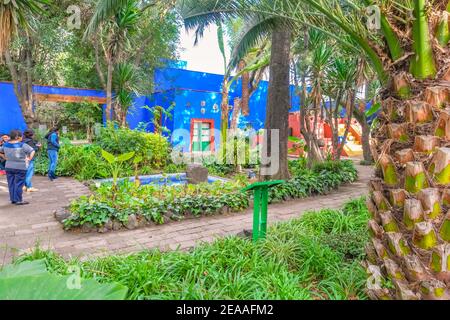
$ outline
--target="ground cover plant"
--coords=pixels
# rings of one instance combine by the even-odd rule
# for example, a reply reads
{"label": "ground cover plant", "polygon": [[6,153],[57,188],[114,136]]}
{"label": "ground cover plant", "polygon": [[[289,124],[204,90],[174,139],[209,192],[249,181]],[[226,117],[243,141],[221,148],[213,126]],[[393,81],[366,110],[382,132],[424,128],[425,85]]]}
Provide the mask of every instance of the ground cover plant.
{"label": "ground cover plant", "polygon": [[147,185],[141,186],[129,181],[123,181],[115,187],[110,184],[103,184],[89,197],[85,196],[81,197],[70,205],[71,216],[62,222],[66,228],[80,227],[87,224],[91,227],[101,227],[107,225],[112,227],[111,222],[115,224],[120,223],[128,228],[132,228],[135,218],[143,225],[153,223],[162,224],[172,220],[180,220],[186,217],[194,217],[202,215],[208,215],[231,211],[237,212],[249,207],[249,200],[248,195],[239,191],[244,187],[241,182],[224,182],[218,181],[211,184],[164,186]]}
{"label": "ground cover plant", "polygon": [[369,216],[363,198],[348,202],[341,210],[326,210],[305,213],[302,217],[287,222],[279,223],[269,227],[267,239],[254,243],[247,239],[233,236],[217,240],[213,243],[199,245],[189,252],[175,251],[168,252],[146,251],[126,256],[115,255],[84,261],[75,260],[66,261],[54,253],[37,250],[30,255],[19,258],[19,261],[45,259],[49,272],[66,276],[69,267],[80,266],[82,278],[94,279],[101,283],[118,283],[129,288],[127,298],[132,299],[367,299],[364,290],[366,275],[360,264],[364,256],[364,247],[369,238],[366,227]]}
{"label": "ground cover plant", "polygon": [[[83,196],[73,202],[69,208],[71,215],[62,221],[66,229],[82,227],[87,231],[96,231],[104,232],[124,227],[133,229],[137,227],[155,223],[162,224],[172,220],[181,220],[185,218],[242,211],[250,206],[251,193],[245,193],[240,191],[249,184],[248,180],[241,176],[235,176],[234,180],[227,182],[220,181],[210,184],[206,183],[197,185],[166,186],[144,185],[126,180],[117,185],[103,184],[94,190],[91,196]],[[351,161],[331,162],[317,165],[310,169],[305,166],[303,159],[293,163],[293,177],[284,184],[271,189],[269,196],[269,202],[274,202],[305,197],[316,194],[321,194],[327,192],[343,183],[351,182],[357,180],[357,172]]]}
{"label": "ground cover plant", "polygon": [[352,161],[348,160],[340,161],[327,161],[315,164],[311,169],[307,168],[306,163],[304,159],[289,162],[292,178],[285,183],[269,190],[269,202],[275,202],[306,197],[310,195],[326,193],[336,188],[341,184],[356,181],[358,175]]}

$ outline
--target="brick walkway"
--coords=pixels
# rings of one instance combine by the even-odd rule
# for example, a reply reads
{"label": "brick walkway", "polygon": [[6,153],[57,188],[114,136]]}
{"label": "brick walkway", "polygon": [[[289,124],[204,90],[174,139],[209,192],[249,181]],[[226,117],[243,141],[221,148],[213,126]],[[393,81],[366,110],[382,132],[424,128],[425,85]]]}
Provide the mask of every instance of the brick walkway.
{"label": "brick walkway", "polygon": [[[106,234],[65,232],[53,216],[53,210],[68,204],[71,200],[88,193],[88,189],[82,184],[69,178],[61,178],[52,183],[43,177],[35,177],[34,184],[41,191],[24,197],[32,203],[27,206],[16,206],[10,205],[7,191],[6,180],[4,176],[0,176],[0,264],[9,262],[14,255],[29,251],[38,244],[45,249],[51,249],[66,257],[73,256],[84,257],[103,255],[110,253],[129,252],[152,248],[159,248],[163,250],[192,248],[196,243],[205,241],[210,242],[216,238],[239,233],[244,229],[252,229],[252,209],[241,213],[225,215],[205,217],[166,224],[161,226],[151,226],[141,229],[112,232]],[[366,186],[373,169],[369,167],[357,166],[360,178],[357,182],[343,186],[327,195],[318,196],[269,206],[269,223],[286,220],[300,216],[304,212],[312,209],[331,208],[337,208],[350,199],[364,195],[367,191]]]}

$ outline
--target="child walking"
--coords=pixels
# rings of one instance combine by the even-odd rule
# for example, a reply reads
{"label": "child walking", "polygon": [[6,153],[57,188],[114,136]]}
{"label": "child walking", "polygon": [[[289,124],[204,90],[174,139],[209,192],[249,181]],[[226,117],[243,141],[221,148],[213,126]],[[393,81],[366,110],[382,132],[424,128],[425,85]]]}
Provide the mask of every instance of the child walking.
{"label": "child walking", "polygon": [[9,192],[11,203],[17,205],[25,205],[30,203],[23,201],[23,198],[22,198],[26,175],[29,162],[33,159],[35,152],[33,148],[22,142],[22,132],[18,130],[12,130],[9,136],[10,140],[2,145],[0,148],[0,152],[5,154],[6,160],[6,164],[5,166],[7,177]]}

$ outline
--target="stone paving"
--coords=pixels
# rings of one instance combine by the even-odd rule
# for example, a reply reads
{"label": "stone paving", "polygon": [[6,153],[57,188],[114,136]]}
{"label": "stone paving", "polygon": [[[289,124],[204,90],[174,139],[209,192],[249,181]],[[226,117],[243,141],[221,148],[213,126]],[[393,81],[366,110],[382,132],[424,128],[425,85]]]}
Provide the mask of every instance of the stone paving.
{"label": "stone paving", "polygon": [[[53,215],[54,210],[69,204],[74,199],[82,195],[89,194],[88,188],[81,183],[69,178],[61,178],[51,183],[44,177],[34,177],[34,186],[39,188],[39,192],[25,195],[25,199],[32,204],[25,206],[10,205],[5,176],[0,176],[0,265],[10,262],[13,257],[24,252],[29,252],[37,245],[44,249],[51,249],[66,257],[77,257],[84,258],[115,253],[124,253],[148,249],[158,248],[162,250],[188,249],[202,242],[210,242],[217,238],[229,235],[235,235],[243,230],[252,228],[252,208],[240,213],[197,218],[139,229],[111,232],[107,234],[70,232],[64,231],[60,223],[56,221]],[[269,206],[269,224],[298,217],[305,211],[326,208],[337,208],[349,200],[366,194],[368,181],[373,172],[373,168],[356,165],[359,172],[359,180],[354,183],[342,186],[329,194],[275,204]]]}

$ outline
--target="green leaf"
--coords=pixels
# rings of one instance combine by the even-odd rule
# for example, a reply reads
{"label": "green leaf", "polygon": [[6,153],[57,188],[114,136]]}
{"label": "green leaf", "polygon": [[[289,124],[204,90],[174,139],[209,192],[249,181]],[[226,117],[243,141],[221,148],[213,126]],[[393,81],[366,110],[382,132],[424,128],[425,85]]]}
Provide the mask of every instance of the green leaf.
{"label": "green leaf", "polygon": [[140,156],[136,156],[133,160],[133,163],[136,164],[138,164],[143,161],[143,157],[139,155]]}
{"label": "green leaf", "polygon": [[373,104],[370,109],[365,112],[365,116],[368,117],[369,117],[376,113],[380,110],[381,106],[381,103],[378,102],[378,103]]}
{"label": "green leaf", "polygon": [[120,284],[100,284],[91,279],[79,279],[76,274],[65,276],[61,276],[48,273],[46,269],[44,260],[36,260],[23,262],[19,264],[7,265],[0,273],[0,300],[121,300],[125,299],[128,289]]}
{"label": "green leaf", "polygon": [[7,278],[0,278],[0,299],[3,300],[121,300],[125,299],[127,292],[127,288],[118,284],[100,284],[93,280],[81,280],[79,289],[69,289],[71,278],[76,275],[65,276],[61,276],[46,274],[44,275],[26,276],[22,276]]}
{"label": "green leaf", "polygon": [[122,162],[128,161],[129,160],[134,157],[135,153],[134,151],[120,155],[117,157],[117,161]]}
{"label": "green leaf", "polygon": [[427,16],[427,0],[414,0],[414,8],[413,33],[413,47],[415,55],[411,58],[410,71],[416,79],[420,79],[433,78],[436,73],[436,67],[434,59],[434,55],[432,45],[432,40],[429,33],[429,28]]}
{"label": "green leaf", "polygon": [[30,261],[26,261],[17,265],[8,265],[3,268],[0,272],[0,279],[10,278],[18,276],[33,276],[45,274],[47,273],[45,262],[42,258],[41,260]]}
{"label": "green leaf", "polygon": [[301,142],[302,142],[302,139],[297,137],[291,136],[289,136],[288,139],[288,141],[296,143]]}
{"label": "green leaf", "polygon": [[108,152],[104,150],[102,150],[101,153],[103,158],[106,159],[109,164],[111,164],[115,162],[116,160],[115,156]]}

